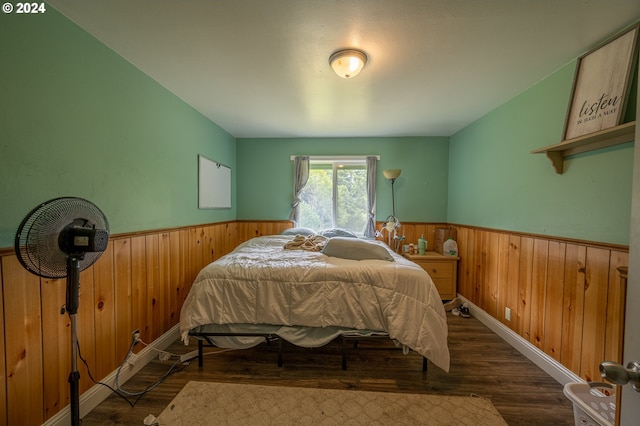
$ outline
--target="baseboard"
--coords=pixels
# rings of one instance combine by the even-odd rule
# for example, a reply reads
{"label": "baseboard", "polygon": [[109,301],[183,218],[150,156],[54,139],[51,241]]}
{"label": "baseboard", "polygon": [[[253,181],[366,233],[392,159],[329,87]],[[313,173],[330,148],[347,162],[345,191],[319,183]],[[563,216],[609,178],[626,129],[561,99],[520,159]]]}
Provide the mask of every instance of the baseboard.
{"label": "baseboard", "polygon": [[463,297],[458,295],[459,298],[468,304],[472,315],[517,350],[548,374],[552,377],[559,383],[563,385],[570,382],[584,382],[584,380],[573,372],[529,342],[486,312]]}
{"label": "baseboard", "polygon": [[[123,384],[144,367],[148,363],[158,356],[154,349],[164,350],[179,337],[179,324],[177,324],[137,354],[135,365],[130,367],[126,365],[121,371],[119,377],[120,384]],[[101,385],[95,385],[80,396],[80,419],[86,415],[112,394],[111,390]],[[71,424],[71,417],[68,405],[42,425],[45,426],[67,426]],[[115,386],[115,379],[117,370],[115,370],[102,380],[101,382],[113,387]]]}

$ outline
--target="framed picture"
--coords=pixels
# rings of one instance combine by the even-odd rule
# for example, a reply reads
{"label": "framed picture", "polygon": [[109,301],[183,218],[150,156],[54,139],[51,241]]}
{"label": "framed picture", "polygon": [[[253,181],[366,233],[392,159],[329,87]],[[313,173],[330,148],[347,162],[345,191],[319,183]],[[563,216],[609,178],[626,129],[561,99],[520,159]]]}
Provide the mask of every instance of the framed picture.
{"label": "framed picture", "polygon": [[592,50],[579,58],[574,78],[573,87],[565,124],[563,140],[568,140],[619,125],[624,118],[630,87],[630,79],[632,75],[637,54],[637,42],[640,25],[635,26]]}

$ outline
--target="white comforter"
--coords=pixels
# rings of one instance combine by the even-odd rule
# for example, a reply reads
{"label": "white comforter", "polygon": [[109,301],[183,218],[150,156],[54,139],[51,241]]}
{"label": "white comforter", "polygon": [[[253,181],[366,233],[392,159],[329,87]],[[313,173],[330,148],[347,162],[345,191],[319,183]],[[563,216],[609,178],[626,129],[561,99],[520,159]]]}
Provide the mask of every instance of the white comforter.
{"label": "white comforter", "polygon": [[180,322],[181,337],[186,343],[190,329],[206,324],[267,324],[314,327],[329,327],[334,326],[357,329],[386,331],[390,337],[426,357],[445,371],[449,371],[450,359],[447,343],[447,319],[439,294],[428,274],[416,264],[390,251],[396,261],[372,260],[358,261],[326,256],[320,252],[284,249],[284,245],[291,240],[293,236],[266,236],[252,239],[240,245],[232,252],[205,267],[198,275],[182,307]]}

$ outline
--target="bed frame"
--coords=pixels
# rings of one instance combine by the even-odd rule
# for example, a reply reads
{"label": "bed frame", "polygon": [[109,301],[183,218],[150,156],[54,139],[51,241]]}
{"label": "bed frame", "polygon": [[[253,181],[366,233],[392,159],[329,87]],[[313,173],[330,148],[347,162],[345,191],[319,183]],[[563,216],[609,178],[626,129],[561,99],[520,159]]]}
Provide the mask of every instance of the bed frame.
{"label": "bed frame", "polygon": [[[278,367],[282,367],[283,363],[283,356],[282,351],[284,339],[275,334],[269,333],[234,333],[212,332],[200,332],[190,331],[188,335],[198,338],[198,366],[203,368],[204,347],[217,347],[207,337],[263,337],[268,345],[276,341],[278,342],[278,352],[277,363]],[[343,334],[340,337],[342,344],[342,370],[347,370],[347,361],[348,341],[353,342],[353,349],[357,349],[359,340],[389,339],[388,334],[379,334],[367,336]],[[423,356],[422,371],[426,374],[428,367],[428,358]]]}

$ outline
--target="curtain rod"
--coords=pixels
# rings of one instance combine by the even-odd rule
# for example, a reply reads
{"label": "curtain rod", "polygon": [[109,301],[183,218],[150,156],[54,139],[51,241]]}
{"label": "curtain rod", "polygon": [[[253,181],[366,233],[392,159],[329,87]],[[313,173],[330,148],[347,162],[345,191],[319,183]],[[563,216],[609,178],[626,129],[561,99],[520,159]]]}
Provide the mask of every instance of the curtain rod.
{"label": "curtain rod", "polygon": [[[347,160],[357,160],[366,159],[367,157],[374,156],[378,161],[382,157],[379,155],[300,155],[303,156],[308,156],[310,160],[330,160],[334,161]],[[291,155],[289,159],[293,161],[298,155]]]}

